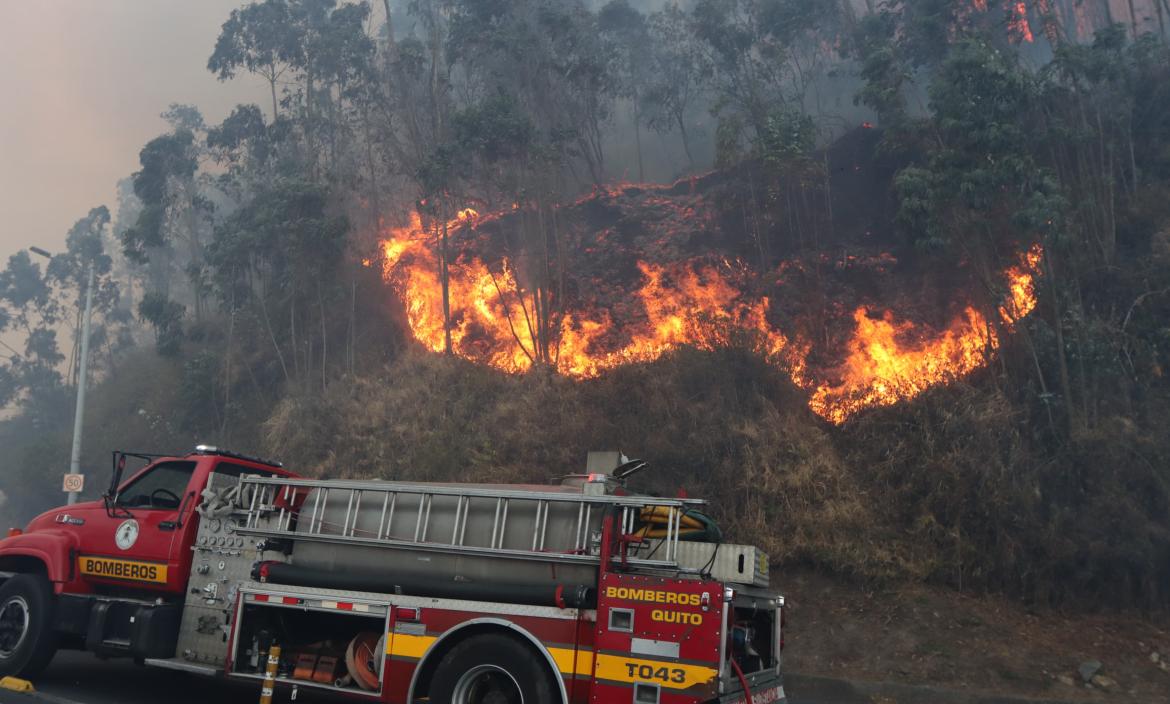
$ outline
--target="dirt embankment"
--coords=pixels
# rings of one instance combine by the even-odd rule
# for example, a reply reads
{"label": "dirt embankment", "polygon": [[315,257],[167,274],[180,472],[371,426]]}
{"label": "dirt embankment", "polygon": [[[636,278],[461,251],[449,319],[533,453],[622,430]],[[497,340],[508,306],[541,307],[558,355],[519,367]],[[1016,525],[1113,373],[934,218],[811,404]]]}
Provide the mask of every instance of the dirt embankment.
{"label": "dirt embankment", "polygon": [[[790,671],[821,676],[935,686],[965,691],[982,691],[1058,700],[1170,702],[1170,622],[1164,615],[1153,618],[1135,613],[1077,614],[1030,610],[1018,603],[1001,597],[964,595],[951,590],[906,584],[882,589],[870,589],[808,571],[792,571],[775,576],[778,588],[786,595],[789,613],[784,666]],[[1094,676],[1086,683],[1079,668]]]}

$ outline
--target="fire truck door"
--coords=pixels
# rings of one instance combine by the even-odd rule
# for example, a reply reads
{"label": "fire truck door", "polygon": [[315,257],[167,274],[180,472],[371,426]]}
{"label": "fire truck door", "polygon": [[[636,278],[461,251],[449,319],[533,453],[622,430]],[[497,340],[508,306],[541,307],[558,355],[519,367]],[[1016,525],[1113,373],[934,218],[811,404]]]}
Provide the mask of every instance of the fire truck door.
{"label": "fire truck door", "polygon": [[181,573],[183,522],[191,520],[192,508],[199,488],[194,486],[196,463],[192,461],[165,461],[147,468],[124,484],[119,491],[117,501],[110,512],[100,508],[90,512],[79,550],[79,574],[87,580],[136,588],[171,590],[183,590],[185,578]]}

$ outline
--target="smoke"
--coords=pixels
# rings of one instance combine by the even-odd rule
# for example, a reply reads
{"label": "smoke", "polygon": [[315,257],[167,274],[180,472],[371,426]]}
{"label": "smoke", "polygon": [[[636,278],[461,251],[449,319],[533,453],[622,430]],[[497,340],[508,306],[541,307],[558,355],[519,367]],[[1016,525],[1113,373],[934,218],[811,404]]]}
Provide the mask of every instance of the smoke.
{"label": "smoke", "polygon": [[0,92],[6,104],[0,118],[0,208],[8,225],[0,234],[0,258],[31,245],[60,251],[70,224],[97,204],[114,206],[116,181],[138,168],[137,155],[143,144],[168,128],[159,115],[172,103],[196,103],[211,122],[220,120],[237,102],[255,102],[263,90],[246,78],[222,85],[204,68],[220,26],[240,0],[204,0],[194,3],[145,3],[134,0],[105,0],[99,3],[53,2],[5,4],[0,29]]}

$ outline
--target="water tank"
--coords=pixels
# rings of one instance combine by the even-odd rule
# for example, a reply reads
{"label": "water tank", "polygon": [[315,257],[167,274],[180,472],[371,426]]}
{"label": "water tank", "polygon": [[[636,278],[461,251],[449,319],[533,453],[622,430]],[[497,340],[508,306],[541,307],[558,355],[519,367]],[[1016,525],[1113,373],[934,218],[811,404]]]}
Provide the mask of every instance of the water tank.
{"label": "water tank", "polygon": [[[533,559],[533,550],[549,556],[579,554],[588,550],[594,535],[600,531],[604,503],[585,507],[579,502],[535,501],[536,495],[582,496],[582,487],[554,486],[363,483],[345,483],[346,488],[314,489],[303,505],[296,531],[309,539],[296,541],[289,562],[309,569],[382,575],[389,581],[419,578],[470,583],[596,586],[597,565],[550,559]],[[343,536],[394,541],[385,545],[355,545],[315,540],[308,536]],[[440,549],[450,545],[500,551],[491,555]],[[350,487],[364,487],[351,496]],[[421,488],[441,493],[417,493]],[[399,486],[403,491],[387,492]],[[497,498],[493,493],[513,498]]]}

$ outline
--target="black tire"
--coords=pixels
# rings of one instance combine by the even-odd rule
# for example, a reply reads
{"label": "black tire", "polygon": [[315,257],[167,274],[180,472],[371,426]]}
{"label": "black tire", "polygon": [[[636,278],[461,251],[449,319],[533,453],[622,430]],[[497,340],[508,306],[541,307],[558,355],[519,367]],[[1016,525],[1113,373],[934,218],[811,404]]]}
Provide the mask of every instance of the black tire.
{"label": "black tire", "polygon": [[486,634],[471,637],[455,646],[442,660],[436,669],[430,687],[430,701],[434,704],[553,704],[560,701],[560,693],[547,664],[532,648],[515,638],[506,635]]}
{"label": "black tire", "polygon": [[53,630],[55,599],[49,582],[43,575],[21,574],[8,579],[0,588],[0,676],[17,676],[28,678],[38,675],[49,663],[56,652],[56,635]]}

